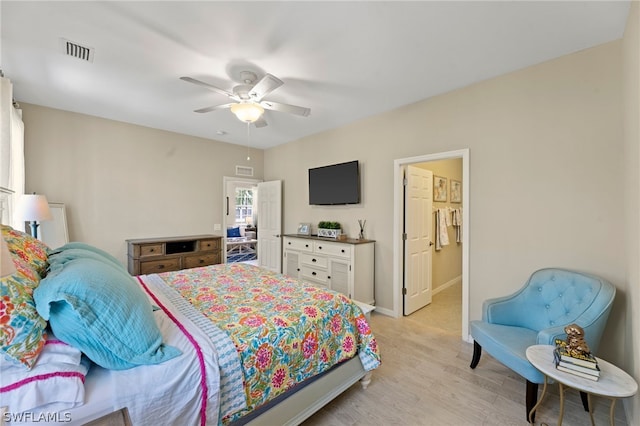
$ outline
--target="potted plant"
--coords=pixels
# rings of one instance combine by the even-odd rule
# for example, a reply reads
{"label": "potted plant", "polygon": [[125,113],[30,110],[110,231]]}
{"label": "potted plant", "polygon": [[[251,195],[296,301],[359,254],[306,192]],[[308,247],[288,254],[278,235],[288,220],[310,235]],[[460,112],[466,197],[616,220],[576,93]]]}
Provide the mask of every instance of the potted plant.
{"label": "potted plant", "polygon": [[341,226],[339,222],[327,221],[320,221],[318,224],[318,237],[325,237],[337,239],[341,233]]}

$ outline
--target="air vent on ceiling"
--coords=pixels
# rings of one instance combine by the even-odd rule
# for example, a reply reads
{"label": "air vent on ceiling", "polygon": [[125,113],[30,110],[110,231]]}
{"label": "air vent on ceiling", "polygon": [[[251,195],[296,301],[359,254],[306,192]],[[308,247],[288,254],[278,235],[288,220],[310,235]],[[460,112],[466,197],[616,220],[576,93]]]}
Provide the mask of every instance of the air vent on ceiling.
{"label": "air vent on ceiling", "polygon": [[236,166],[236,175],[241,176],[245,176],[252,177],[253,175],[253,169],[252,167],[244,166]]}
{"label": "air vent on ceiling", "polygon": [[85,61],[89,62],[93,62],[94,54],[94,49],[90,47],[83,46],[79,44],[63,38],[61,38],[60,43],[63,54]]}

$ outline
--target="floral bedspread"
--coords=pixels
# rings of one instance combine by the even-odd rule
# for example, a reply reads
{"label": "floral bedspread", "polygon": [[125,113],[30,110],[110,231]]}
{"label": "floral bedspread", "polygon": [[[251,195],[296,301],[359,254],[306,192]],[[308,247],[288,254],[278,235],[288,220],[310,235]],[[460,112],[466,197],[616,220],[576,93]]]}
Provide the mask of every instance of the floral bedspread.
{"label": "floral bedspread", "polygon": [[344,295],[247,264],[232,263],[159,274],[163,280],[218,326],[229,334],[239,353],[244,375],[247,410],[236,414],[225,421],[234,420],[282,393],[296,384],[325,371],[338,363],[350,359],[358,353],[367,369],[376,368],[380,363],[380,355],[375,338],[361,310]]}

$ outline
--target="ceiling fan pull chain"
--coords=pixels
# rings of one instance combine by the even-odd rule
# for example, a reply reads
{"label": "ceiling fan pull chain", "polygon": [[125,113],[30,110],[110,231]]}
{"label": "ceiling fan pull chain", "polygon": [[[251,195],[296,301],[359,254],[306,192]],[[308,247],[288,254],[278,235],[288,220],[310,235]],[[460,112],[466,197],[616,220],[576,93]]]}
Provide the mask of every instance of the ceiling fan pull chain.
{"label": "ceiling fan pull chain", "polygon": [[249,122],[247,122],[247,161],[249,161],[251,160],[250,155],[250,127],[251,123]]}

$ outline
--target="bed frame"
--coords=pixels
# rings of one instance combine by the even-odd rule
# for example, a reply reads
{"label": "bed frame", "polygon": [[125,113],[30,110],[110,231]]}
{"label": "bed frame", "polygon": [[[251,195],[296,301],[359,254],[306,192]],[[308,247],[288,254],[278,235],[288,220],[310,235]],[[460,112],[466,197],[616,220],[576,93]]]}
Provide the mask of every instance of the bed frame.
{"label": "bed frame", "polygon": [[274,425],[293,426],[301,423],[350,387],[355,383],[360,380],[362,386],[365,390],[371,381],[372,372],[365,371],[359,357],[357,356],[333,369],[265,411],[245,423],[239,418],[239,423],[253,426],[268,425]]}

